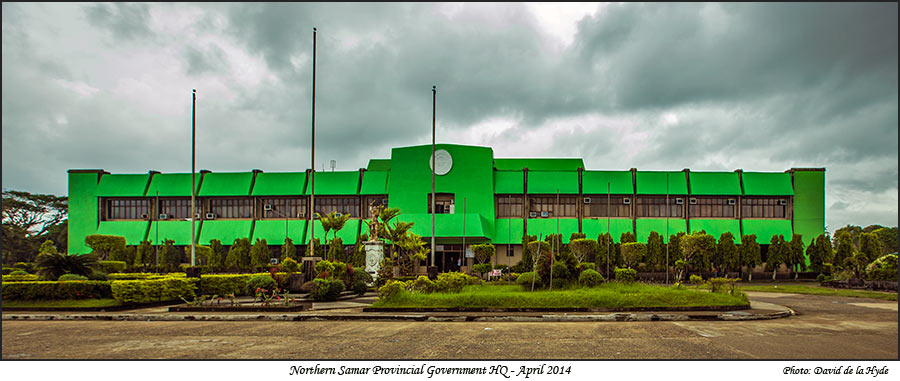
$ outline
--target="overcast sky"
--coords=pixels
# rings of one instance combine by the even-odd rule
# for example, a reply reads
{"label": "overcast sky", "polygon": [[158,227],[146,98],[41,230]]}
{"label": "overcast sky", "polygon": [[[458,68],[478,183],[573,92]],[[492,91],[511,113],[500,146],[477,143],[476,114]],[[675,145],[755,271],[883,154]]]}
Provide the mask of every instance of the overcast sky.
{"label": "overcast sky", "polygon": [[266,4],[2,4],[2,188],[66,195],[68,168],[101,168],[113,173],[190,172],[191,88],[197,88],[197,168],[218,171],[301,171],[309,167],[312,29],[317,26],[317,166],[336,159],[338,170],[357,170],[371,158],[390,158],[390,148],[431,143],[431,85],[438,85],[437,142],[492,146],[496,157],[583,157],[588,169],[707,170],[783,171],[792,167],[826,167],[826,223],[830,231],[849,223],[898,225],[898,4]]}

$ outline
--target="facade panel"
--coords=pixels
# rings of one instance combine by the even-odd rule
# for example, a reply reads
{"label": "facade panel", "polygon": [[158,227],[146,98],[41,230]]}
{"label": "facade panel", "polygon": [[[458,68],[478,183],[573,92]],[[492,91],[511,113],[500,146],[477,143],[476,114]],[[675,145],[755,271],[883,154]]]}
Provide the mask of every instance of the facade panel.
{"label": "facade panel", "polygon": [[100,222],[97,234],[125,236],[127,246],[128,245],[139,245],[141,241],[145,240],[149,229],[150,222],[145,220],[138,221],[102,221]]}
{"label": "facade panel", "polygon": [[749,219],[751,220],[744,220],[741,222],[743,235],[748,235],[752,234],[756,235],[758,243],[762,245],[769,243],[773,235],[783,235],[788,242],[791,239],[793,231],[791,225],[791,221],[786,220]]}
{"label": "facade panel", "polygon": [[598,219],[584,219],[582,222],[582,231],[588,239],[598,239],[600,234],[609,233],[614,242],[620,242],[621,234],[627,232],[634,233],[633,219],[611,218],[608,220],[605,218],[600,218]]}
{"label": "facade panel", "polygon": [[[261,220],[255,221],[253,228],[253,242],[257,239],[265,239],[269,245],[283,245],[284,243],[286,234],[292,240],[295,245],[303,244],[307,228],[307,220],[281,220],[273,219],[271,220]],[[216,237],[210,237],[211,239]]]}
{"label": "facade panel", "polygon": [[690,184],[690,195],[740,195],[742,194],[739,176],[737,172],[689,172]]}
{"label": "facade panel", "polygon": [[634,194],[634,189],[632,175],[631,171],[583,171],[582,176],[582,191],[586,194],[590,193],[603,194]]}
{"label": "facade panel", "polygon": [[95,195],[101,197],[144,197],[147,189],[150,176],[149,174],[104,174],[100,179]]}
{"label": "facade panel", "polygon": [[742,178],[744,195],[753,196],[789,196],[794,195],[790,174],[786,173],[742,172]]}
{"label": "facade panel", "polygon": [[699,219],[691,218],[689,223],[691,232],[697,232],[702,230],[716,238],[717,242],[722,233],[730,232],[735,239],[739,241],[741,236],[740,231],[740,221],[736,219]]}
{"label": "facade panel", "polygon": [[824,232],[825,224],[825,174],[824,170],[809,171],[805,170],[798,170],[793,173],[793,180],[795,193],[794,200],[793,227],[795,232],[802,235],[804,243],[808,246],[813,239]]}
{"label": "facade panel", "polygon": [[[637,171],[635,185],[637,194],[660,195],[670,194],[671,195],[688,195],[688,190],[684,172],[678,171],[661,172],[655,171]],[[667,187],[667,178],[668,180],[668,190]]]}
{"label": "facade panel", "polygon": [[669,241],[669,236],[674,235],[680,232],[687,232],[687,227],[686,220],[678,218],[669,218],[668,220],[664,218],[640,218],[636,220],[636,238],[638,242],[647,243],[650,233],[654,231],[661,235],[666,243]]}
{"label": "facade panel", "polygon": [[303,195],[306,187],[306,173],[302,172],[293,172],[271,173],[262,172],[257,174],[251,195],[256,196],[286,196]]}

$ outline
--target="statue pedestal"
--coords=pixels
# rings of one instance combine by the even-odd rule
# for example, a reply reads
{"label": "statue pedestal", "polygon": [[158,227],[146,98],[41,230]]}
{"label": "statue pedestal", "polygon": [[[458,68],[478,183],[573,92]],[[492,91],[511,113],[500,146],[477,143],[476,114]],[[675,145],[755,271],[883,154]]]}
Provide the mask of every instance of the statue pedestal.
{"label": "statue pedestal", "polygon": [[377,273],[380,267],[380,263],[384,256],[384,244],[380,241],[366,241],[364,244],[366,256],[366,266],[365,271],[371,275],[373,279],[377,279]]}

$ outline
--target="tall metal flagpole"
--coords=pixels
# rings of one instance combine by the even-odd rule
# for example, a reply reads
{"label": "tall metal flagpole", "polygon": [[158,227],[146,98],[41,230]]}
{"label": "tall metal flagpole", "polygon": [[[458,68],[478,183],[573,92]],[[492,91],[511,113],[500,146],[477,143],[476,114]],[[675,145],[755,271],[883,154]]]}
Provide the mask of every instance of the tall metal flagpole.
{"label": "tall metal flagpole", "polygon": [[466,254],[467,254],[467,250],[465,242],[466,234],[465,236],[466,210],[466,199],[464,196],[463,213],[462,235],[462,238],[463,259],[466,259],[466,263],[467,263],[467,259]]}
{"label": "tall metal flagpole", "polygon": [[[156,242],[155,240],[156,248],[156,273],[159,273],[159,265],[158,261],[159,253],[159,217],[157,212],[156,227]],[[157,189],[156,194],[156,199],[157,211],[159,211],[159,192]]]}
{"label": "tall metal flagpole", "polygon": [[192,180],[191,203],[191,267],[195,267],[195,249],[196,243],[195,236],[196,204],[195,206],[196,191],[195,168],[195,115],[196,91],[194,88],[192,94],[192,141],[191,160]]}
{"label": "tall metal flagpole", "polygon": [[550,256],[550,285],[549,290],[552,291],[552,285],[553,273],[552,275],[553,260],[556,253],[559,249],[558,245],[561,244],[561,237],[559,234],[559,189],[557,189],[557,199],[556,204],[554,209],[554,213],[556,217],[557,227],[556,232],[559,243],[555,240],[556,239],[552,240],[552,244]]}
{"label": "tall metal flagpole", "polygon": [[[512,250],[511,243],[511,231],[512,217],[508,221],[508,233],[507,256],[507,271],[511,274],[510,266],[511,262],[510,257],[510,250]],[[510,212],[512,211],[511,200],[511,196],[508,196],[508,208],[510,208]],[[511,276],[508,276],[508,285],[511,281]]]}
{"label": "tall metal flagpole", "polygon": [[433,94],[433,106],[432,147],[431,168],[432,166],[432,182],[431,205],[432,223],[431,246],[431,262],[432,266],[436,266],[435,259],[435,181],[435,173],[436,169],[435,156],[435,145],[436,141],[435,137],[436,133],[435,127],[436,117],[436,85],[432,87]]}
{"label": "tall metal flagpole", "polygon": [[313,31],[313,58],[312,99],[312,105],[311,136],[311,155],[310,178],[310,238],[309,243],[311,256],[316,256],[314,238],[315,228],[315,209],[314,204],[315,186],[314,188],[315,172],[315,101],[316,75],[316,29],[314,26]]}
{"label": "tall metal flagpole", "polygon": [[607,222],[607,238],[606,236],[607,244],[607,248],[606,252],[607,256],[606,267],[606,274],[608,280],[609,278],[609,267],[610,261],[609,256],[611,240],[610,229],[610,213],[611,215],[610,206],[610,199],[611,195],[610,190],[610,184],[608,181],[608,191],[607,210],[606,212],[608,221]]}

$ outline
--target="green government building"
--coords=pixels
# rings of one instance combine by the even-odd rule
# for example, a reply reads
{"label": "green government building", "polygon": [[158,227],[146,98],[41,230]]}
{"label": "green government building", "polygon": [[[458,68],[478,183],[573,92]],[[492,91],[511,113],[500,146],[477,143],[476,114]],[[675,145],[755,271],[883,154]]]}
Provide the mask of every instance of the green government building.
{"label": "green government building", "polygon": [[[490,147],[437,144],[435,159],[435,206],[436,265],[447,271],[467,262],[463,254],[463,245],[491,242],[497,246],[496,264],[514,264],[520,260],[522,234],[546,236],[560,232],[566,244],[572,232],[580,232],[593,239],[608,231],[617,242],[623,232],[634,232],[639,242],[645,242],[652,230],[664,235],[703,230],[716,237],[730,231],[738,241],[743,234],[756,234],[759,244],[767,244],[773,235],[801,234],[806,244],[824,231],[824,168],[795,168],[782,172],[704,172],[697,171],[587,170],[581,158],[495,158]],[[123,235],[130,246],[145,240],[155,243],[170,239],[177,245],[191,245],[191,173],[111,174],[102,170],[69,170],[69,253],[86,253],[85,237],[92,234]],[[277,253],[287,235],[298,247],[309,243],[310,172],[261,172],[218,173],[202,170],[196,177],[198,214],[197,243],[205,245],[215,238],[229,246],[236,238],[265,239]],[[315,172],[315,212],[336,212],[353,216],[338,234],[346,245],[355,245],[359,235],[367,232],[368,205],[387,205],[401,210],[400,220],[414,223],[413,232],[429,241],[431,236],[432,145],[393,148],[390,159],[372,159],[364,170]],[[319,222],[314,222],[315,236],[320,239],[325,235]]]}

